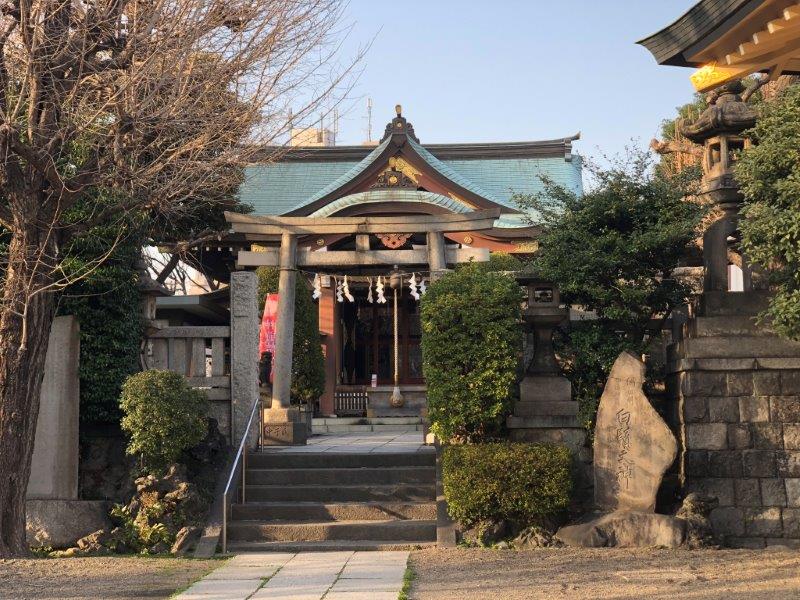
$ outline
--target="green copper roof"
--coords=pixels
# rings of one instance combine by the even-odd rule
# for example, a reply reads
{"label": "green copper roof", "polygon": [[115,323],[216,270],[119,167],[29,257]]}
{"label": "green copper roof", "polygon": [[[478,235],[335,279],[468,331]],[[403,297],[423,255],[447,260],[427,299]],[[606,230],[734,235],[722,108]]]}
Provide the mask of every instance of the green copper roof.
{"label": "green copper roof", "polygon": [[[582,191],[580,156],[573,154],[571,160],[557,156],[513,158],[467,159],[440,160],[421,145],[409,140],[417,151],[435,169],[461,186],[496,203],[517,209],[512,198],[513,193],[538,193],[545,190],[540,177],[546,177],[578,193]],[[254,207],[254,214],[284,214],[324,196],[363,171],[375,156],[383,150],[385,142],[375,148],[364,160],[338,161],[323,160],[317,161],[303,160],[250,165],[246,170],[245,180],[240,189],[241,200]]]}
{"label": "green copper roof", "polygon": [[439,206],[455,213],[466,213],[473,210],[470,206],[449,197],[431,192],[398,188],[396,189],[380,189],[357,193],[342,197],[321,208],[309,215],[313,217],[326,217],[334,214],[345,208],[356,205],[391,201],[398,202],[419,202]]}

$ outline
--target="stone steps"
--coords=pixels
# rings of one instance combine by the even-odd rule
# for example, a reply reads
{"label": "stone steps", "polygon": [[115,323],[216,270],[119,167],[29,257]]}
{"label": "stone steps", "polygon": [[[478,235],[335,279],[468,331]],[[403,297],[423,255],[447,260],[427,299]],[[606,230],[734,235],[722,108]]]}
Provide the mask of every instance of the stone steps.
{"label": "stone steps", "polygon": [[228,539],[235,543],[241,541],[278,542],[339,541],[371,541],[390,540],[397,542],[434,541],[436,537],[436,522],[432,520],[337,521],[310,522],[275,522],[241,521],[237,520],[228,524]]}
{"label": "stone steps", "polygon": [[333,423],[329,425],[313,425],[313,434],[350,433],[369,433],[415,431],[422,431],[423,427],[422,423],[406,425],[388,424],[362,424],[346,425]]}
{"label": "stone steps", "polygon": [[297,522],[314,521],[376,521],[393,519],[400,520],[434,520],[436,516],[436,503],[430,502],[344,502],[327,503],[313,502],[277,502],[234,504],[232,508],[232,518],[236,520],[259,521],[293,521]]}
{"label": "stone steps", "polygon": [[256,468],[248,469],[247,476],[247,485],[346,485],[357,484],[364,485],[368,484],[385,485],[391,484],[428,483],[435,477],[435,466],[398,466],[396,467],[350,467],[282,469],[264,469]]}
{"label": "stone steps", "polygon": [[295,452],[259,452],[248,454],[247,459],[248,470],[253,469],[298,469],[321,468],[377,468],[423,466],[435,466],[435,451],[433,449],[417,452],[384,452],[361,453],[299,451]]}
{"label": "stone steps", "polygon": [[229,544],[229,551],[233,553],[254,552],[286,552],[290,553],[305,552],[361,551],[403,551],[434,547],[437,543],[433,540],[402,541],[386,540],[326,540],[324,541],[280,542],[233,542]]}
{"label": "stone steps", "polygon": [[251,502],[307,501],[318,502],[362,502],[395,501],[425,502],[435,500],[435,486],[432,481],[430,484],[400,484],[378,485],[371,484],[351,485],[247,485],[247,500]]}
{"label": "stone steps", "polygon": [[435,452],[424,448],[418,451],[352,452],[305,449],[270,451],[248,455],[246,502],[233,505],[228,526],[229,547],[233,551],[282,551],[351,549],[367,550],[408,548],[436,542]]}

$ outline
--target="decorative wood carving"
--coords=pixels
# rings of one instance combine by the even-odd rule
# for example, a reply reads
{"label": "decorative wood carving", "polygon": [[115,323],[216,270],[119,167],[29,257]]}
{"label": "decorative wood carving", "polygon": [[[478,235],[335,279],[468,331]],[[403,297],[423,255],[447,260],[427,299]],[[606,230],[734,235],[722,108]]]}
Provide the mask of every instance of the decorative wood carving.
{"label": "decorative wood carving", "polygon": [[400,170],[394,168],[390,168],[378,175],[377,179],[370,187],[371,189],[394,188],[407,188],[416,189],[417,185],[413,180]]}
{"label": "decorative wood carving", "polygon": [[375,234],[384,246],[390,249],[396,249],[402,247],[408,240],[412,234],[408,233],[402,233],[398,234]]}

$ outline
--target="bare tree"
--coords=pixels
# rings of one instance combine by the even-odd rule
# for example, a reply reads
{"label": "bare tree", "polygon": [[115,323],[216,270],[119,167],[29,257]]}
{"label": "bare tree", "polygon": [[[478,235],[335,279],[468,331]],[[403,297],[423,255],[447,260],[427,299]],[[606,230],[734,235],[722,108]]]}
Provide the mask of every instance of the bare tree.
{"label": "bare tree", "polygon": [[0,7],[0,224],[11,233],[0,310],[0,557],[26,554],[24,499],[29,476],[45,356],[57,291],[81,274],[65,269],[65,247],[95,226],[122,223],[133,213],[153,211],[178,219],[196,202],[215,203],[237,186],[250,149],[272,143],[286,130],[290,104],[295,122],[315,113],[337,91],[354,63],[337,64],[342,6],[338,0],[6,0]]}

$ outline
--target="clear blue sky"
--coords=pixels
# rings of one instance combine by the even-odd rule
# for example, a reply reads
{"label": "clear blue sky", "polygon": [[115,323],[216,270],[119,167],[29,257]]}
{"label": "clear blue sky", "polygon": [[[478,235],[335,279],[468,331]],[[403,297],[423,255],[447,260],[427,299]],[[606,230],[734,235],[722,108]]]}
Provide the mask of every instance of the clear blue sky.
{"label": "clear blue sky", "polygon": [[582,138],[575,146],[582,155],[619,154],[633,137],[644,146],[657,133],[661,119],[673,115],[675,107],[691,99],[690,69],[657,65],[649,53],[634,42],[667,25],[694,4],[695,0],[403,0],[351,0],[347,12],[353,28],[344,50],[348,53],[375,37],[346,113],[340,119],[339,144],[357,144],[366,139],[366,97],[373,98],[373,139],[381,136],[384,126],[393,116],[394,105],[400,102],[422,143],[517,141],[562,137],[580,131]]}

